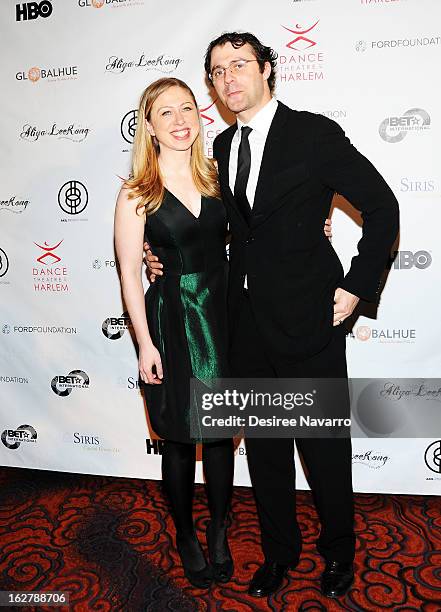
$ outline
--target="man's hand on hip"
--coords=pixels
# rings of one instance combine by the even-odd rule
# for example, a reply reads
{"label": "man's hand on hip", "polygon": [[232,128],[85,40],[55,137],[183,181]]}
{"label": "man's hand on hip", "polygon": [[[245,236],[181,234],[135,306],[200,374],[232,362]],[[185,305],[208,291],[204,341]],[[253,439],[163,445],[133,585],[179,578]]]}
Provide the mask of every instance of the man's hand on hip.
{"label": "man's hand on hip", "polygon": [[337,288],[334,295],[334,316],[333,325],[336,326],[342,323],[346,318],[350,316],[359,302],[359,298],[351,293],[341,288]]}
{"label": "man's hand on hip", "polygon": [[158,257],[154,256],[150,249],[150,245],[145,241],[143,248],[145,253],[144,260],[146,264],[148,271],[148,277],[150,282],[153,283],[155,280],[157,275],[163,275],[163,265],[159,262]]}

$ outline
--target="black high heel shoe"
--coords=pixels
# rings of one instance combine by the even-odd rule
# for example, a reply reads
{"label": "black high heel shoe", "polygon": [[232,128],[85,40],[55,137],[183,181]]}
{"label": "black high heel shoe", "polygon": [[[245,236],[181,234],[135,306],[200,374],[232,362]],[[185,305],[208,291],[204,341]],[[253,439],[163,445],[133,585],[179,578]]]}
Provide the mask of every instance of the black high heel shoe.
{"label": "black high heel shoe", "polygon": [[231,580],[234,570],[234,565],[228,543],[227,534],[227,524],[225,523],[219,527],[214,527],[211,521],[206,526],[206,536],[209,555],[209,559],[212,569],[213,577],[215,582],[225,584]]}
{"label": "black high heel shoe", "polygon": [[[198,540],[196,534],[194,534],[195,542],[189,542],[188,538],[185,538],[176,534],[176,546],[184,570],[184,574],[188,581],[194,586],[201,589],[208,589],[211,585],[213,581],[213,576],[211,567],[206,561]],[[188,544],[196,549],[205,564],[201,569],[194,569],[195,565],[198,565],[196,556],[194,550],[192,551]]]}

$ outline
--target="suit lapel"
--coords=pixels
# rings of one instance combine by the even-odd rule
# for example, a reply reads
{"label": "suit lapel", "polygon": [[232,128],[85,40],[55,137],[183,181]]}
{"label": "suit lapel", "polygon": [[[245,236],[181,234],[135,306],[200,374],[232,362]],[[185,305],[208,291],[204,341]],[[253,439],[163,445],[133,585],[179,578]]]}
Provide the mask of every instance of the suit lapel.
{"label": "suit lapel", "polygon": [[272,204],[271,194],[273,183],[273,176],[277,169],[280,158],[282,153],[280,145],[280,139],[283,132],[283,127],[292,111],[279,101],[278,107],[268,133],[265,145],[257,183],[252,213],[251,225],[253,226],[260,222]]}

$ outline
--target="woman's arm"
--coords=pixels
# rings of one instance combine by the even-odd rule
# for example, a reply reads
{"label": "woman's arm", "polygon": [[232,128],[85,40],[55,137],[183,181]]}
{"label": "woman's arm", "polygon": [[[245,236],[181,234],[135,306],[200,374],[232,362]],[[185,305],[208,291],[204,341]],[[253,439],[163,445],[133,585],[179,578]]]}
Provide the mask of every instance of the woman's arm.
{"label": "woman's arm", "polygon": [[[141,378],[146,382],[159,384],[162,377],[162,370],[160,356],[152,341],[148,327],[145,307],[144,292],[141,275],[142,269],[144,222],[144,216],[136,213],[137,200],[128,198],[129,190],[123,186],[120,191],[116,205],[114,226],[116,251],[120,266],[122,291],[129,315],[134,329],[140,352],[139,365]],[[156,375],[151,369],[156,366]]]}

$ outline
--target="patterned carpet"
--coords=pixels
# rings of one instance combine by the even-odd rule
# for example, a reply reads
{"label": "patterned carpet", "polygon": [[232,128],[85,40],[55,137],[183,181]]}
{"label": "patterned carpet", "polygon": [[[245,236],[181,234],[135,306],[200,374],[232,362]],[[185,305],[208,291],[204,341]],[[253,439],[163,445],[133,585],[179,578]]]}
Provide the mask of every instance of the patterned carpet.
{"label": "patterned carpet", "polygon": [[[354,586],[347,596],[335,602],[321,596],[318,579],[324,566],[314,547],[319,527],[309,492],[300,492],[298,510],[305,543],[300,564],[276,595],[262,601],[246,596],[246,586],[261,557],[259,548],[257,519],[251,489],[238,487],[234,491],[230,539],[236,570],[233,582],[204,592],[190,587],[184,577],[174,546],[174,528],[158,482],[9,468],[0,468],[0,572],[2,589],[17,591],[69,591],[72,612],[107,611],[142,612],[218,610],[240,612],[268,611],[315,611],[353,610],[362,612],[379,610],[439,612],[441,608],[441,506],[439,497],[360,494],[356,495],[357,575]],[[195,517],[199,535],[204,545],[203,528],[208,517],[204,488],[197,485],[195,500]],[[21,610],[52,610],[61,608],[29,607]]]}

